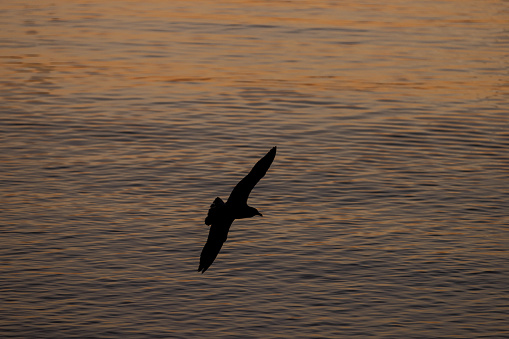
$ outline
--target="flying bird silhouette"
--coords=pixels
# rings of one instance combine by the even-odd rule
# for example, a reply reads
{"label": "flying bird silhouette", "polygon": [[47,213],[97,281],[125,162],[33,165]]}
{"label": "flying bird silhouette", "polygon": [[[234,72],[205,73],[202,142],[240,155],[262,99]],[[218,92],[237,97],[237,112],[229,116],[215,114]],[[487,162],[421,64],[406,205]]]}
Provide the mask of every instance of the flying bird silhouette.
{"label": "flying bird silhouette", "polygon": [[258,215],[263,216],[257,209],[247,205],[247,201],[250,193],[255,186],[264,176],[274,160],[276,153],[276,147],[273,147],[269,152],[256,163],[247,176],[246,176],[235,186],[226,203],[218,196],[211,205],[204,223],[210,226],[209,234],[200,256],[200,262],[198,270],[204,273],[211,265],[214,261],[222,247],[223,243],[227,240],[227,236],[231,225],[235,219],[249,218]]}

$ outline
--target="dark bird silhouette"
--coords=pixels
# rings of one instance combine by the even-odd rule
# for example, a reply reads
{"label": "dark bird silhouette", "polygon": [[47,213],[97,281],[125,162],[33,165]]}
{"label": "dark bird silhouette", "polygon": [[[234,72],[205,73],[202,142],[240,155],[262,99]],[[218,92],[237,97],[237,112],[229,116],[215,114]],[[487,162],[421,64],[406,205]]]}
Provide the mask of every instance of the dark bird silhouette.
{"label": "dark bird silhouette", "polygon": [[198,270],[204,273],[214,261],[222,247],[223,243],[227,240],[227,236],[231,225],[235,219],[249,218],[258,215],[263,216],[257,209],[247,205],[247,201],[250,193],[255,186],[264,176],[274,160],[276,153],[276,147],[273,147],[268,153],[257,162],[247,176],[244,177],[235,187],[231,193],[225,204],[221,198],[217,197],[211,205],[204,223],[210,226],[208,238],[200,256],[200,262]]}

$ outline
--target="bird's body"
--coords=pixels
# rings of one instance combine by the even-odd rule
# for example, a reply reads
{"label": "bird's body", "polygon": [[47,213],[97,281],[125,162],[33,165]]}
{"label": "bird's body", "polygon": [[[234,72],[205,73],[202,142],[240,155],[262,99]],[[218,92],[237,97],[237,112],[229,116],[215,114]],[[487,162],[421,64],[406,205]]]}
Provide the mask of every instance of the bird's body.
{"label": "bird's body", "polygon": [[258,182],[265,174],[275,158],[276,152],[276,147],[274,147],[261,159],[255,165],[248,175],[245,177],[236,185],[226,203],[218,197],[214,201],[211,205],[204,223],[210,226],[209,235],[200,257],[200,264],[198,270],[203,273],[208,269],[215,259],[227,237],[231,225],[235,219],[249,218],[258,215],[263,216],[257,209],[247,205],[247,200],[251,191]]}

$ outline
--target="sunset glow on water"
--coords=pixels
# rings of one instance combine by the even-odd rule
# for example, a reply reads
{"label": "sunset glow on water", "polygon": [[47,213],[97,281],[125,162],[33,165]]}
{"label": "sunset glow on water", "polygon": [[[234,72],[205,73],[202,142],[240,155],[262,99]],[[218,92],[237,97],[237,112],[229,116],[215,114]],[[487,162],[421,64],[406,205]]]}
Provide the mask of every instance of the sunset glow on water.
{"label": "sunset glow on water", "polygon": [[[0,240],[0,338],[501,338],[508,336],[509,117],[507,1],[210,1],[56,1],[5,1],[0,4],[0,136],[0,221],[2,233]],[[269,171],[252,192],[248,202],[265,216],[235,221],[219,256],[204,275],[197,272],[200,252],[209,234],[203,219],[216,196],[225,199],[254,163],[275,145],[279,151]]]}

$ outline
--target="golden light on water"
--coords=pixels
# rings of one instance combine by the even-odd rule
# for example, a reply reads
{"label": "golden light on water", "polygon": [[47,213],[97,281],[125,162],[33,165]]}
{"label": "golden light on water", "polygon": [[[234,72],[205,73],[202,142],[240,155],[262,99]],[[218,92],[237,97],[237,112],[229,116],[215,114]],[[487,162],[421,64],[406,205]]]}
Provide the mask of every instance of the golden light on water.
{"label": "golden light on water", "polygon": [[[348,338],[383,337],[502,337],[508,333],[501,315],[508,312],[504,296],[505,287],[508,162],[507,11],[505,1],[392,1],[381,3],[358,1],[57,1],[36,2],[10,1],[0,4],[0,131],[0,176],[2,283],[0,336],[23,337],[170,337],[175,338],[234,337]],[[221,253],[205,275],[195,272],[208,230],[202,220],[215,196],[225,198],[258,158],[277,144],[279,152],[272,167],[252,192],[249,203],[263,212],[264,218],[236,220]]]}

